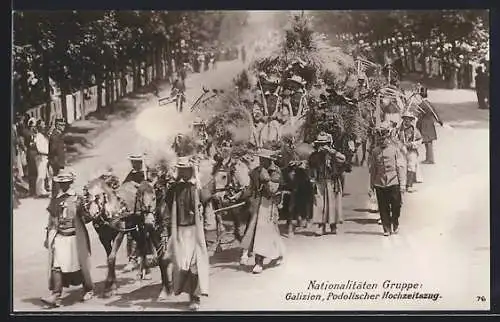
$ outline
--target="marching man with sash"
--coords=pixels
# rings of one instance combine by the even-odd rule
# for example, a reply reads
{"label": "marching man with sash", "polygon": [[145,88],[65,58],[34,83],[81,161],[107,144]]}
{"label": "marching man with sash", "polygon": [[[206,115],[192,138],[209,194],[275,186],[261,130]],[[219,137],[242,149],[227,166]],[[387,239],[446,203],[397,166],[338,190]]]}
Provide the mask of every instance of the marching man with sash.
{"label": "marching man with sash", "polygon": [[196,167],[188,157],[180,157],[176,166],[177,170],[176,181],[166,193],[166,204],[164,218],[169,218],[171,229],[171,235],[168,240],[167,252],[164,256],[169,260],[173,274],[173,290],[167,290],[167,292],[173,291],[174,294],[188,293],[190,297],[190,310],[199,310],[201,303],[201,296],[208,296],[209,260],[204,231],[204,220],[200,200],[201,191],[199,182],[196,178]]}
{"label": "marching man with sash", "polygon": [[49,296],[41,300],[50,307],[59,307],[61,304],[61,298],[63,287],[69,287],[69,285],[83,285],[82,301],[88,300],[93,297],[93,284],[90,273],[90,243],[87,229],[85,225],[87,221],[83,214],[85,214],[80,197],[70,188],[74,180],[74,176],[69,173],[60,173],[54,179],[60,189],[57,195],[53,197],[47,209],[49,213],[49,219],[47,229],[47,235],[44,245],[49,251],[49,290],[53,293]]}

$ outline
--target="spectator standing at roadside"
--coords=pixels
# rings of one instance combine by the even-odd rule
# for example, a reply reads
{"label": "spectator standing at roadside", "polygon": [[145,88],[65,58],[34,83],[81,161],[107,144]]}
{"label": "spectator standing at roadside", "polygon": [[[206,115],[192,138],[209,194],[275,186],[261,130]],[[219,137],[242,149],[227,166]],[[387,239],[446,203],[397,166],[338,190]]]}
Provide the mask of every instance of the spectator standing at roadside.
{"label": "spectator standing at roadside", "polygon": [[46,129],[45,124],[41,119],[37,123],[37,132],[35,138],[35,144],[37,152],[36,161],[37,172],[36,183],[36,192],[38,197],[44,198],[50,196],[46,188],[46,185],[51,185],[48,181],[48,163],[49,145],[49,141],[46,135]]}
{"label": "spectator standing at roadside", "polygon": [[66,160],[65,155],[66,152],[64,140],[64,136],[65,120],[61,118],[55,120],[55,129],[51,134],[49,138],[49,165],[50,167],[49,178],[52,182],[52,192],[53,196],[57,193],[58,189],[57,184],[51,179],[56,176],[57,176],[62,169],[64,169]]}

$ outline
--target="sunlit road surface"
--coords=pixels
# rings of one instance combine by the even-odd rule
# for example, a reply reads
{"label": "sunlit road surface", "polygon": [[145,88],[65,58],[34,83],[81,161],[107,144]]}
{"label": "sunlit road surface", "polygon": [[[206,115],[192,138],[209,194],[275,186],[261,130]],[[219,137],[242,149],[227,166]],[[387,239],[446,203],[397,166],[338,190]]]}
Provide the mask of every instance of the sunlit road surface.
{"label": "sunlit road surface", "polygon": [[[337,235],[315,237],[309,232],[299,232],[292,238],[286,238],[287,254],[284,265],[269,268],[259,275],[250,274],[251,265],[243,269],[238,263],[239,249],[233,248],[211,257],[210,296],[202,303],[205,310],[489,310],[489,250],[489,111],[478,110],[471,91],[430,91],[430,97],[449,126],[438,129],[438,140],[435,144],[436,165],[423,165],[424,183],[417,184],[418,191],[405,197],[399,236],[383,237],[381,227],[376,222],[378,215],[367,212],[368,173],[366,168],[356,168],[347,177],[344,210],[346,219]],[[138,106],[138,112],[129,119],[115,124],[98,138],[91,155],[71,166],[78,175],[77,187],[110,164],[120,176],[124,177],[128,169],[128,153],[146,150],[153,154],[163,147],[169,149],[172,136],[185,130],[193,117],[187,113],[181,116],[175,112],[175,106],[158,107],[154,99]],[[25,199],[14,214],[13,239],[13,291],[15,311],[45,311],[39,298],[47,294],[47,253],[43,246],[47,200]],[[152,281],[137,281],[134,273],[124,273],[120,271],[126,262],[125,247],[121,248],[118,257],[118,295],[105,299],[100,296],[106,272],[104,251],[93,229],[89,224],[92,246],[93,276],[98,297],[86,303],[79,303],[80,288],[68,288],[60,311],[174,311],[187,309],[187,296],[183,295],[164,302],[155,301],[160,289],[159,271],[155,268]],[[242,68],[241,62],[220,63],[216,70],[190,76],[188,83],[188,101],[200,95],[202,83],[210,87],[224,87]],[[339,290],[315,290],[309,286],[314,280],[318,283],[362,283],[375,284],[375,289]],[[437,299],[408,300],[382,298],[387,290],[390,298],[396,296],[403,282],[417,288],[403,293],[440,293]],[[365,290],[372,299],[354,299],[352,292],[365,297]],[[384,280],[397,285],[384,289]]]}

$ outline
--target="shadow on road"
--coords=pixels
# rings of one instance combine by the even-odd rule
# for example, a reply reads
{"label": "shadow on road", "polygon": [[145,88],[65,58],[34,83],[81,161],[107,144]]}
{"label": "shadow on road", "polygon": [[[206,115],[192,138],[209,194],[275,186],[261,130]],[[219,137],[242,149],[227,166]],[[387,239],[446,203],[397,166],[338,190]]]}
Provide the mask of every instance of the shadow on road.
{"label": "shadow on road", "polygon": [[107,306],[119,307],[124,308],[129,308],[138,305],[132,302],[136,301],[141,300],[152,302],[153,299],[156,299],[161,290],[161,283],[157,284],[147,285],[128,293],[120,295],[119,299],[105,304]]}
{"label": "shadow on road", "polygon": [[[76,287],[68,291],[66,295],[62,298],[61,306],[69,306],[79,302],[81,302],[82,291],[81,287]],[[23,299],[22,302],[29,303],[33,305],[41,308],[45,308],[47,306],[42,302],[40,297],[35,298],[31,298]],[[102,298],[103,291],[104,289],[104,285],[105,281],[95,283],[94,288],[95,298]],[[119,288],[132,282],[136,280],[129,278],[118,278],[117,281],[117,287]]]}
{"label": "shadow on road", "polygon": [[378,211],[372,209],[364,208],[356,208],[352,210],[356,212],[367,213],[378,213]]}
{"label": "shadow on road", "polygon": [[383,236],[383,232],[381,231],[347,231],[343,233],[345,234],[362,235],[372,235]]}
{"label": "shadow on road", "polygon": [[234,248],[223,249],[221,252],[215,253],[211,256],[209,260],[211,265],[227,263],[233,263],[239,260],[239,259],[241,255],[241,249],[239,248],[234,247]]}
{"label": "shadow on road", "polygon": [[[123,270],[123,268],[127,265],[125,264],[117,264],[116,263],[115,268],[117,272]],[[108,266],[106,265],[100,265],[95,268],[101,269],[103,269],[107,270]]]}
{"label": "shadow on road", "polygon": [[362,225],[370,225],[377,224],[378,220],[379,219],[363,218],[354,218],[352,219],[348,219],[344,221],[349,222],[353,222]]}

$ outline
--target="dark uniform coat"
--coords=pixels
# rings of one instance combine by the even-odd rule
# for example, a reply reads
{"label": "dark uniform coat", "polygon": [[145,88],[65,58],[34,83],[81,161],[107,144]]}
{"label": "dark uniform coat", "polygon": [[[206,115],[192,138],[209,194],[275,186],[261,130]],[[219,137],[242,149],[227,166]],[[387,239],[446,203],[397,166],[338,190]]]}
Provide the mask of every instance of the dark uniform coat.
{"label": "dark uniform coat", "polygon": [[125,179],[122,184],[126,183],[131,181],[140,184],[145,180],[145,174],[143,170],[137,171],[133,169],[132,169],[129,173]]}
{"label": "dark uniform coat", "polygon": [[54,175],[56,175],[60,169],[64,168],[66,160],[65,157],[66,150],[65,146],[63,133],[57,130],[52,133],[49,139],[49,162],[54,171]]}
{"label": "dark uniform coat", "polygon": [[435,108],[433,108],[427,101],[420,103],[419,107],[424,112],[420,114],[416,125],[422,136],[422,142],[427,143],[433,141],[437,139],[437,135],[435,125],[436,121],[442,124],[442,122]]}

